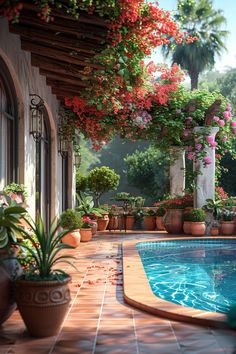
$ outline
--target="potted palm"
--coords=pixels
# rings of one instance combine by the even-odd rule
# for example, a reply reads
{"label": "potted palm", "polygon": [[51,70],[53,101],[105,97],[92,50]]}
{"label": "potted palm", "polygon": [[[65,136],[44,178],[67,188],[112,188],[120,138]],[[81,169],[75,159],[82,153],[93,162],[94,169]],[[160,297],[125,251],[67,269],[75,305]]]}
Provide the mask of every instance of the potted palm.
{"label": "potted palm", "polygon": [[21,246],[28,251],[32,260],[24,271],[22,276],[15,281],[15,292],[16,300],[19,311],[28,330],[31,335],[37,337],[44,337],[56,335],[58,332],[69,306],[70,300],[70,293],[68,285],[71,279],[69,275],[57,267],[58,262],[65,262],[73,265],[69,260],[75,258],[70,254],[65,254],[64,251],[73,249],[74,247],[61,242],[63,238],[68,232],[68,230],[60,231],[60,223],[55,220],[51,223],[49,231],[47,233],[41,218],[36,224],[31,220],[24,219],[31,231],[26,230],[22,230],[23,235],[29,242],[31,246],[24,244]]}
{"label": "potted palm", "polygon": [[206,227],[205,221],[206,215],[205,211],[203,209],[199,208],[195,208],[189,213],[189,217],[191,222],[191,234],[195,236],[201,236],[205,235]]}
{"label": "potted palm", "polygon": [[78,247],[79,246],[81,237],[80,232],[80,228],[82,224],[81,216],[79,212],[73,209],[68,209],[62,213],[60,217],[60,224],[63,229],[67,230],[72,229],[66,233],[62,239],[62,242],[70,245],[74,247]]}
{"label": "potted palm", "polygon": [[234,233],[235,225],[235,212],[231,210],[225,209],[223,209],[221,215],[221,223],[220,221],[221,227],[221,231],[223,235],[231,235]]}
{"label": "potted palm", "polygon": [[21,236],[19,229],[20,220],[26,212],[25,208],[3,192],[1,192],[0,195],[0,300],[0,326],[8,318],[15,309],[16,305],[12,287],[14,279],[20,275],[22,271],[20,265],[15,258],[16,254],[16,249],[17,237]]}

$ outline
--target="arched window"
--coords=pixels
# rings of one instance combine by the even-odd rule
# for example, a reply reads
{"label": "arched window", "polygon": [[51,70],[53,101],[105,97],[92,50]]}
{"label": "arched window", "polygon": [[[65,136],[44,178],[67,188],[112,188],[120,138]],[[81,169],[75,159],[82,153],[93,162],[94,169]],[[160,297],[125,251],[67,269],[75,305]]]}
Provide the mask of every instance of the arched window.
{"label": "arched window", "polygon": [[12,79],[10,75],[9,71],[4,61],[0,57],[0,190],[9,183],[13,182],[17,182],[18,176],[18,120],[17,105],[16,94]]}

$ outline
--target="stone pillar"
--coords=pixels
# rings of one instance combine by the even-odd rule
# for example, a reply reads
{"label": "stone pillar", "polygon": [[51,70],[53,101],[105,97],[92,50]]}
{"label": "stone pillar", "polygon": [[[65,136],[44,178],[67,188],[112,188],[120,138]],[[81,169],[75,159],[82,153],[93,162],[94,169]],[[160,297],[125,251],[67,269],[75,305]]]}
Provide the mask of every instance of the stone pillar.
{"label": "stone pillar", "polygon": [[[194,164],[194,172],[199,172],[195,178],[194,207],[199,208],[206,204],[206,199],[213,199],[214,201],[215,195],[215,149],[208,147],[205,151],[207,152],[207,156],[211,158],[212,163],[204,167],[203,161],[196,161]],[[219,131],[219,127],[211,127],[209,130],[209,134],[215,138],[216,133]],[[205,127],[198,127],[194,128],[197,130],[205,129]]]}
{"label": "stone pillar", "polygon": [[171,196],[182,196],[184,195],[185,185],[185,151],[183,148],[177,147],[173,147],[172,152],[173,150],[173,158],[175,159],[174,163],[170,165],[169,173],[170,183],[170,192]]}

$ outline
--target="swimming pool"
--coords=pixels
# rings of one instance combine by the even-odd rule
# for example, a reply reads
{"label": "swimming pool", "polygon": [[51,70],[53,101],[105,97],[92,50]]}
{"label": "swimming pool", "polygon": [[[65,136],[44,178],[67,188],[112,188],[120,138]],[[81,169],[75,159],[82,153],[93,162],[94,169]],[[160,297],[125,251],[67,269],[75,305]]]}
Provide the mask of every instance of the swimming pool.
{"label": "swimming pool", "polygon": [[201,310],[222,313],[226,313],[231,305],[236,303],[236,239],[224,239],[196,239],[166,240],[155,242],[142,242],[135,244],[141,258],[150,286],[154,294],[159,298],[177,304]]}

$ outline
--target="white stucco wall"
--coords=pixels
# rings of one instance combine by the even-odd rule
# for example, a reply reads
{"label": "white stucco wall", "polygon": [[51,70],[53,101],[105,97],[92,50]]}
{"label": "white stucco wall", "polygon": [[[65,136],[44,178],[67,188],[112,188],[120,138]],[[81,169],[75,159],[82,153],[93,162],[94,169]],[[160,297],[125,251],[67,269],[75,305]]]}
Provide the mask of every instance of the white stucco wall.
{"label": "white stucco wall", "polygon": [[56,215],[60,211],[61,197],[61,158],[57,151],[57,125],[56,121],[58,116],[59,102],[51,92],[51,88],[46,85],[46,78],[39,74],[39,69],[31,66],[31,53],[21,50],[20,36],[9,33],[7,20],[0,18],[0,55],[6,63],[8,67],[14,82],[17,94],[19,113],[19,128],[20,132],[19,141],[19,163],[20,167],[19,176],[19,182],[25,184],[29,195],[28,202],[30,208],[30,212],[34,217],[35,211],[35,195],[34,191],[35,179],[35,143],[32,137],[29,133],[30,101],[29,94],[37,94],[44,99],[50,120],[52,143],[52,179],[51,187],[55,196],[52,200],[52,204],[51,213]]}

